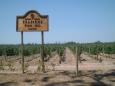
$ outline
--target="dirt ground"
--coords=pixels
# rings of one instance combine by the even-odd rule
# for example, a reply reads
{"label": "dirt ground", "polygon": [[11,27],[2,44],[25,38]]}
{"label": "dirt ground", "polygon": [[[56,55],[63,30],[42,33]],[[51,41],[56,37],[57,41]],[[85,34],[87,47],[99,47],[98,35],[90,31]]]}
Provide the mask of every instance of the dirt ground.
{"label": "dirt ground", "polygon": [[110,70],[105,72],[103,71],[79,71],[79,76],[77,76],[76,77],[75,72],[63,71],[54,71],[46,73],[42,74],[44,73],[38,74],[30,74],[32,73],[24,74],[0,74],[0,86],[115,86],[115,70]]}
{"label": "dirt ground", "polygon": [[76,76],[76,59],[74,54],[67,48],[66,47],[65,54],[65,61],[60,64],[59,62],[60,58],[58,54],[53,55],[51,59],[47,62],[45,62],[46,73],[42,73],[38,72],[38,66],[39,60],[38,55],[35,55],[31,57],[28,57],[26,60],[25,66],[26,64],[25,71],[27,73],[23,74],[21,72],[21,66],[20,59],[14,59],[10,61],[10,60],[8,61],[13,63],[12,64],[4,63],[4,70],[0,70],[0,86],[115,86],[115,55],[112,55],[113,58],[107,58],[104,56],[101,55],[98,57],[102,59],[102,61],[100,62],[94,59],[95,56],[91,56],[87,54],[83,53],[81,56],[81,63],[79,63],[79,74],[80,75]]}

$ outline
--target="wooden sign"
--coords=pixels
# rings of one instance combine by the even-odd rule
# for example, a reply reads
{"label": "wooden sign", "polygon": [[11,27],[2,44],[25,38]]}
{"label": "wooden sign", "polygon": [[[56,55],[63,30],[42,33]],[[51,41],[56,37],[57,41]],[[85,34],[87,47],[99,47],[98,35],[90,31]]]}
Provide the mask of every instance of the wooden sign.
{"label": "wooden sign", "polygon": [[16,23],[16,31],[22,32],[33,31],[48,31],[48,15],[42,15],[36,11],[34,10],[32,10],[28,12],[24,15],[22,16],[17,16]]}

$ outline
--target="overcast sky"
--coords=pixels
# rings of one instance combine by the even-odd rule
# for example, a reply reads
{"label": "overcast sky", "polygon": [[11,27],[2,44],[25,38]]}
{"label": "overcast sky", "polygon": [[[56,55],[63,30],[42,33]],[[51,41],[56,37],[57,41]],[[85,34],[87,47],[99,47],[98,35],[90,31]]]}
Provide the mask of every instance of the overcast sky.
{"label": "overcast sky", "polygon": [[[45,43],[64,42],[72,41],[79,42],[93,42],[97,41],[108,42],[115,41],[115,0],[0,0],[0,44],[15,44],[20,43],[20,32],[16,32],[16,16],[19,15],[24,15],[27,11],[31,10],[35,10],[44,15],[49,15],[49,31],[47,32],[45,32]],[[41,33],[39,32],[24,32],[24,43],[40,43],[41,41]]]}

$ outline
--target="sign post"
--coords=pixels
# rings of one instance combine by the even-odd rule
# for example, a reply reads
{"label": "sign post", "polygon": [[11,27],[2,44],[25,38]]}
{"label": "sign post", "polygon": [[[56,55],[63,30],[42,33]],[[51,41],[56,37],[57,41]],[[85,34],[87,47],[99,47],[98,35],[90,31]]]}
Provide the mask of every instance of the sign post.
{"label": "sign post", "polygon": [[23,32],[21,32],[21,50],[22,60],[21,64],[22,62],[22,73],[24,73],[24,51],[23,47],[24,49],[23,38]]}
{"label": "sign post", "polygon": [[44,59],[44,33],[45,32],[41,31],[41,37],[42,41],[41,39],[42,44],[41,47],[41,51],[42,63],[42,71],[45,72]]}
{"label": "sign post", "polygon": [[17,32],[21,32],[21,39],[22,53],[21,51],[22,55],[22,73],[24,73],[24,56],[23,45],[24,47],[23,42],[23,32],[36,32],[40,31],[41,33],[41,44],[42,42],[41,47],[41,52],[42,66],[42,71],[44,72],[45,71],[44,58],[44,31],[48,31],[48,26],[49,28],[48,23],[48,15],[42,15],[36,11],[34,10],[30,10],[32,11],[27,11],[29,12],[25,13],[25,15],[21,16],[17,16],[16,21],[16,30]]}

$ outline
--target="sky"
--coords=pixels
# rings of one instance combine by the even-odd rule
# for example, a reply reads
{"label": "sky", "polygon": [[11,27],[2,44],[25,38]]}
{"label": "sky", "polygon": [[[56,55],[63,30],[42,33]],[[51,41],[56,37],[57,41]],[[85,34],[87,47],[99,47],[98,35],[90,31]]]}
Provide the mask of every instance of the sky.
{"label": "sky", "polygon": [[[35,10],[39,12],[40,14],[49,16],[49,30],[48,32],[44,32],[44,39],[45,43],[56,43],[54,42],[60,43],[58,42],[62,43],[71,41],[83,43],[90,42],[102,41],[103,42],[111,42],[115,41],[115,0],[0,0],[0,44],[19,44],[21,41],[21,34],[20,32],[16,32],[16,16],[21,15],[23,15],[30,10]],[[41,32],[24,32],[24,43],[41,43]]]}

